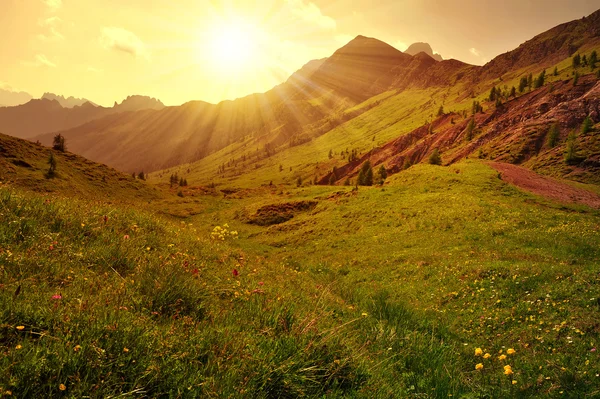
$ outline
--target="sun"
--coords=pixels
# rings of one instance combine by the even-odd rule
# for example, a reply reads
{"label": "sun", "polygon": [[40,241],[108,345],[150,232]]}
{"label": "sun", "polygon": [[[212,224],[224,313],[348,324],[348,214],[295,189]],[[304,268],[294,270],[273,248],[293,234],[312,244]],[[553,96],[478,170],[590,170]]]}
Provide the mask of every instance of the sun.
{"label": "sun", "polygon": [[256,63],[259,57],[257,46],[261,36],[258,28],[244,21],[238,20],[232,20],[230,21],[221,21],[208,30],[204,39],[208,48],[207,58],[210,59],[214,67],[219,70],[229,72],[233,70],[245,69]]}

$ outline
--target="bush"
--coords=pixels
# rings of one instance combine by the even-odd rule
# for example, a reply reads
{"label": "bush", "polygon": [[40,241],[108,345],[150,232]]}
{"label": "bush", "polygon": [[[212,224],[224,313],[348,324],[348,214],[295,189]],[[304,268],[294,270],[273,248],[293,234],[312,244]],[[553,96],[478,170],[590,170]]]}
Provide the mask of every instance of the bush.
{"label": "bush", "polygon": [[442,164],[442,160],[438,149],[436,147],[433,152],[431,154],[428,161],[429,161],[429,164],[434,165],[440,165]]}

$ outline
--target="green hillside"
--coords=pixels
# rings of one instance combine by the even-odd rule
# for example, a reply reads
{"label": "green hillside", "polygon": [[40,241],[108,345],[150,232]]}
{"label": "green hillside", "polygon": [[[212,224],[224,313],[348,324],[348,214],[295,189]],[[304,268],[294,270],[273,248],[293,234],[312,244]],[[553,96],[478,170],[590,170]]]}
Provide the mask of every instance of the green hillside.
{"label": "green hillside", "polygon": [[[0,184],[41,193],[54,193],[65,196],[107,201],[126,202],[150,201],[165,197],[164,193],[140,180],[103,165],[92,162],[80,156],[67,152],[56,151],[31,142],[0,134]],[[55,172],[50,176],[48,172],[50,168],[49,160],[51,153],[55,160]]]}
{"label": "green hillside", "polygon": [[279,188],[256,188],[229,193],[225,198],[210,193],[157,203],[168,214],[193,202],[203,213],[177,222],[162,218],[153,212],[73,200],[50,199],[12,187],[0,189],[0,268],[4,277],[0,286],[2,346],[0,388],[16,397],[106,397],[126,394],[133,397],[450,397],[595,397],[600,364],[596,355],[598,298],[597,260],[599,255],[598,212],[583,206],[559,205],[520,191],[504,183],[492,169],[479,162],[462,162],[450,168],[420,165],[392,177],[384,188],[307,187],[279,193]]}

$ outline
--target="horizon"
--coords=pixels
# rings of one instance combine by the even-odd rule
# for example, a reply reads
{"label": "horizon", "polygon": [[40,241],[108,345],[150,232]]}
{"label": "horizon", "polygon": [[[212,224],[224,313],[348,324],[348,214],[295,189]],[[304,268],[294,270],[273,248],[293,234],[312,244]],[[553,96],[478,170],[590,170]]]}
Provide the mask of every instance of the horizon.
{"label": "horizon", "polygon": [[[0,89],[27,93],[38,99],[46,92],[67,97],[84,98],[96,104],[109,107],[131,95],[154,97],[170,107],[193,101],[217,103],[267,91],[285,81],[295,72],[312,60],[328,57],[357,36],[374,37],[404,52],[411,43],[425,42],[445,59],[455,59],[474,65],[482,65],[552,27],[587,16],[600,7],[597,1],[579,0],[547,9],[542,1],[518,2],[521,14],[507,16],[506,11],[518,3],[513,0],[501,7],[488,7],[472,0],[464,0],[460,6],[437,5],[432,2],[380,2],[376,7],[365,1],[354,2],[342,1],[335,2],[296,0],[257,2],[247,1],[189,2],[175,6],[164,0],[153,0],[151,7],[135,0],[119,8],[119,15],[114,15],[117,5],[114,1],[100,8],[98,0],[85,0],[76,4],[61,0],[7,0],[0,15],[0,34],[22,39],[0,43],[0,53],[13,55],[0,69]],[[165,14],[163,18],[155,18],[147,9],[159,9]],[[528,19],[529,11],[543,9],[533,22]],[[455,16],[461,9],[470,9],[470,15]],[[446,32],[454,32],[451,38]]]}

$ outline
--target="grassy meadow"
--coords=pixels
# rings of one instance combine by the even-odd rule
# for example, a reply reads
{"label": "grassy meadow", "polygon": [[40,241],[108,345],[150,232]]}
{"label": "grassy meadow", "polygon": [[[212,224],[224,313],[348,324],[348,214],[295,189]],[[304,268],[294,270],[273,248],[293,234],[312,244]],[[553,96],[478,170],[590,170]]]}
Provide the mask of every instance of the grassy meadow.
{"label": "grassy meadow", "polygon": [[[592,398],[600,396],[599,324],[600,298],[600,213],[587,207],[556,204],[506,185],[494,170],[479,161],[465,161],[449,167],[418,165],[388,179],[384,187],[296,187],[278,185],[240,189],[224,195],[220,190],[186,191],[185,196],[113,205],[29,192],[7,185],[0,187],[0,396],[24,398],[51,397],[138,398],[287,398],[304,397],[327,398]],[[287,219],[285,223],[269,225],[278,218]]]}

